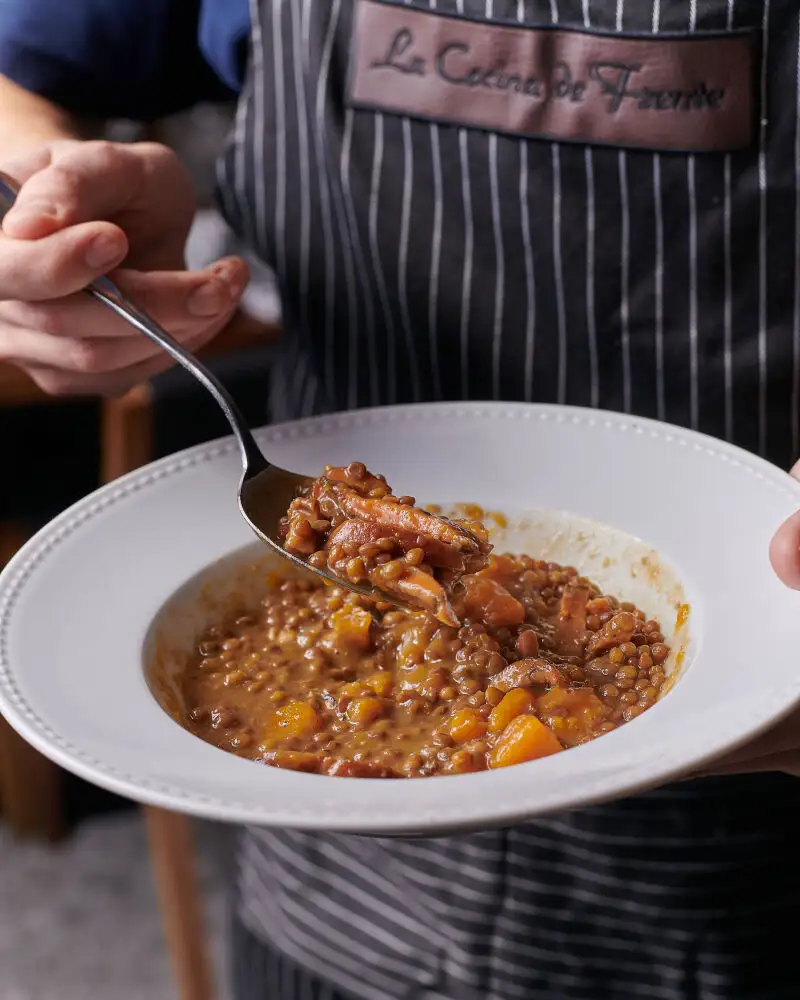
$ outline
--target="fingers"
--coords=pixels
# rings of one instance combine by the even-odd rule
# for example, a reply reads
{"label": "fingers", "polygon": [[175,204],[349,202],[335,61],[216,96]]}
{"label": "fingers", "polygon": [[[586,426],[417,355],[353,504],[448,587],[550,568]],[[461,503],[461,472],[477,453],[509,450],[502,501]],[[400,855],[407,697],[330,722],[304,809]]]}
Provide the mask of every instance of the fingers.
{"label": "fingers", "polygon": [[[80,294],[56,302],[0,304],[0,358],[11,360],[27,371],[42,389],[51,394],[114,394],[169,367],[171,362],[158,347],[91,297]],[[173,337],[193,351],[199,349],[229,322],[245,289],[248,273],[244,262],[230,257],[201,272],[142,273],[121,271],[114,276],[132,300],[155,318]]]}
{"label": "fingers", "polygon": [[180,323],[188,317],[202,318],[215,316],[232,304],[238,304],[249,280],[249,267],[240,257],[225,257],[201,271],[151,272],[125,271],[113,276],[122,291],[138,306],[163,323]]}
{"label": "fingers", "polygon": [[770,772],[780,772],[800,778],[800,753],[796,750],[762,756],[737,763],[725,763],[711,767],[708,771],[696,777],[708,777]]}
{"label": "fingers", "polygon": [[[2,166],[22,187],[0,230],[0,355],[26,369],[45,391],[60,393],[114,393],[171,365],[157,347],[83,291],[97,276],[111,272],[125,295],[154,318],[174,337],[194,351],[229,322],[248,280],[247,266],[238,259],[227,259],[200,273],[182,271],[183,248],[195,206],[191,180],[173,151],[154,143],[64,142],[49,143]],[[129,269],[115,271],[124,260]],[[129,270],[138,261],[142,271]]]}
{"label": "fingers", "polygon": [[[238,303],[248,280],[248,266],[238,258],[226,258],[200,271],[190,271],[145,273],[123,270],[113,273],[112,278],[131,301],[150,315],[170,332],[184,332],[202,327],[203,323],[227,312]],[[74,294],[55,302],[24,302],[8,303],[0,307],[0,318],[13,327],[46,334],[52,337],[92,339],[136,336],[129,325],[101,304],[84,294]],[[0,346],[0,356],[12,357],[7,337],[5,347]],[[16,360],[24,360],[24,354],[14,353]]]}
{"label": "fingers", "polygon": [[800,775],[800,710],[796,710],[781,722],[763,734],[737,750],[708,765],[698,772],[686,776],[687,779],[704,777],[751,773],[767,771],[780,771],[791,774]]}
{"label": "fingers", "polygon": [[[47,391],[57,394],[65,392],[73,394],[77,386],[91,390],[92,382],[97,382],[94,392],[104,392],[104,379],[118,373],[128,373],[155,358],[167,358],[162,349],[137,332],[125,338],[58,338],[36,331],[20,330],[8,331],[0,326],[0,357],[3,353],[3,345],[9,340],[13,340],[13,354],[8,354],[8,359],[33,374],[39,385]],[[193,351],[203,346],[229,322],[236,306],[232,306],[214,320],[179,332],[170,331],[175,340]]]}
{"label": "fingers", "polygon": [[[133,367],[163,353],[159,347],[140,334],[133,332],[131,336],[112,338],[59,338],[31,330],[15,330],[10,333],[0,327],[0,356],[3,352],[3,344],[13,340],[13,356],[9,354],[8,359],[27,368],[59,370],[66,375],[106,375]],[[189,346],[205,344],[230,318],[232,310],[220,315],[217,322],[191,326],[181,331],[169,331],[177,341]]]}
{"label": "fingers", "polygon": [[100,275],[108,272],[120,263],[127,254],[128,244],[123,232],[113,224],[100,222],[79,225],[35,241],[17,240],[0,234],[0,299],[38,301],[63,297],[84,288]]}
{"label": "fingers", "polygon": [[2,164],[3,172],[12,177],[20,187],[32,176],[49,165],[52,161],[56,149],[75,145],[76,140],[63,140],[36,146],[9,160],[4,160]]}
{"label": "fingers", "polygon": [[134,196],[143,175],[142,157],[112,143],[64,143],[37,150],[30,157],[9,166],[10,173],[23,183],[15,204],[5,217],[0,243],[0,298],[36,301],[59,298],[77,291],[121,263],[129,251],[129,242],[121,228],[107,221]]}
{"label": "fingers", "polygon": [[[25,365],[21,366],[41,389],[49,395],[64,397],[75,396],[100,396],[111,398],[122,395],[133,387],[173,367],[174,363],[165,353],[160,351],[147,360],[115,372],[81,374],[66,372],[61,369]],[[205,331],[202,335],[186,339],[183,345],[192,352],[199,350],[217,331]]]}
{"label": "fingers", "polygon": [[[726,775],[774,771],[800,776],[800,711],[795,711],[771,730],[713,764],[703,772],[707,775]],[[784,584],[793,589],[800,590],[800,510],[786,520],[774,535],[770,545],[770,558],[774,571]],[[800,461],[790,471],[795,478],[800,478]]]}
{"label": "fingers", "polygon": [[62,154],[52,150],[48,163],[32,174],[23,184],[15,204],[6,217],[3,228],[6,234],[17,239],[38,240],[66,227],[94,220],[111,218],[127,207],[135,198],[143,182],[146,161],[139,151],[125,145],[99,141],[82,143],[68,147]]}
{"label": "fingers", "polygon": [[[91,278],[108,271],[128,255],[130,264],[149,270],[177,269],[183,264],[183,249],[196,206],[191,177],[174,152],[158,143],[129,143],[67,141],[50,143],[1,166],[22,185],[16,201],[3,222],[3,234],[12,240],[41,243],[48,237],[90,224],[101,228],[83,230],[84,241],[74,249],[86,252],[91,237],[126,234],[127,246],[119,255],[97,251],[97,262],[90,262]],[[56,298],[64,291],[39,292],[35,298]],[[0,297],[23,297],[13,295],[0,285]],[[115,224],[116,230],[100,227],[102,222]],[[62,246],[53,242],[46,249]]]}
{"label": "fingers", "polygon": [[734,752],[726,756],[719,762],[719,766],[735,766],[759,758],[793,752],[800,756],[800,711],[795,711],[780,723],[768,731]]}
{"label": "fingers", "polygon": [[773,537],[770,547],[770,559],[774,570],[783,583],[790,588],[800,590],[800,510],[784,522]]}

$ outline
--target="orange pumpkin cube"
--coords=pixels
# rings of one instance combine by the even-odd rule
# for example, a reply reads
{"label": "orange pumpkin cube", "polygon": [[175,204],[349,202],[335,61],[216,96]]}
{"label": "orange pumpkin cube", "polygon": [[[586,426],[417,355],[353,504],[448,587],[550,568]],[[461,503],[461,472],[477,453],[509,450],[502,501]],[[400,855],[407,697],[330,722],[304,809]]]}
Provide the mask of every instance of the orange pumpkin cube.
{"label": "orange pumpkin cube", "polygon": [[554,688],[539,698],[537,705],[537,713],[565,745],[574,746],[586,741],[594,735],[598,726],[606,720],[606,709],[602,702],[593,691],[586,689],[574,689]]}
{"label": "orange pumpkin cube", "polygon": [[502,699],[492,710],[488,719],[488,727],[490,732],[495,733],[503,732],[512,720],[520,715],[531,711],[534,707],[534,698],[528,690],[523,688],[515,688],[505,694]]}
{"label": "orange pumpkin cube", "polygon": [[319,731],[321,723],[320,717],[313,707],[306,702],[294,701],[278,709],[273,718],[273,724],[280,732],[282,737],[300,737],[312,735]]}
{"label": "orange pumpkin cube", "polygon": [[462,708],[453,713],[450,723],[450,735],[456,743],[465,743],[483,736],[486,731],[486,724],[484,720],[477,712],[470,708]]}
{"label": "orange pumpkin cube", "polygon": [[503,732],[494,748],[488,754],[489,768],[496,768],[514,765],[551,755],[563,749],[558,739],[552,731],[533,715],[520,715],[511,721]]}
{"label": "orange pumpkin cube", "polygon": [[393,677],[391,673],[387,671],[383,671],[375,674],[367,679],[366,684],[371,691],[381,698],[385,698],[390,696],[392,692],[394,684]]}
{"label": "orange pumpkin cube", "polygon": [[378,697],[360,697],[350,701],[345,713],[348,720],[352,725],[359,727],[365,727],[378,718],[384,713],[384,704]]}
{"label": "orange pumpkin cube", "polygon": [[359,606],[346,605],[331,616],[331,620],[336,644],[363,649],[369,648],[371,640],[370,631],[373,619],[369,612]]}

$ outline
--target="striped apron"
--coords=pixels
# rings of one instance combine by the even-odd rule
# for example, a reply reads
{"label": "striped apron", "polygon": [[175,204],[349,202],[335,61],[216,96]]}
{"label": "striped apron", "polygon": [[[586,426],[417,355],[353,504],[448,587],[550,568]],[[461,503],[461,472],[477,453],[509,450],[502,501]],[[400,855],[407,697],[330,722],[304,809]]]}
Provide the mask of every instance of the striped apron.
{"label": "striped apron", "polygon": [[[714,135],[699,130],[683,152],[662,135],[660,148],[637,148],[637,124],[622,127],[624,141],[600,140],[593,122],[573,127],[560,109],[548,120],[555,137],[529,138],[496,109],[497,124],[462,120],[480,114],[482,87],[509,87],[536,97],[537,80],[476,72],[467,102],[424,105],[442,89],[414,90],[425,60],[414,56],[420,38],[396,34],[385,57],[398,81],[355,106],[354,46],[370,47],[375,35],[358,34],[359,0],[253,0],[248,75],[231,140],[220,164],[220,196],[227,220],[276,272],[282,293],[285,333],[269,396],[274,420],[373,404],[448,399],[528,400],[598,406],[667,420],[727,438],[786,467],[800,454],[800,84],[800,3],[778,0],[391,0],[424,33],[443,16],[459,16],[470,32],[546,27],[571,56],[593,46],[672,41],[717,31],[722,45],[749,28],[755,41],[752,142],[748,148],[699,148]],[[237,1000],[352,997],[367,1000],[630,1000],[779,1000],[800,997],[800,974],[792,947],[800,927],[800,796],[795,778],[761,775],[691,783],[513,828],[431,840],[394,840],[256,830],[244,831],[240,847],[235,962]],[[726,106],[717,92],[658,95],[641,89],[633,103],[670,101],[683,109]],[[607,59],[591,78],[609,101],[630,102],[617,61]],[[462,64],[439,62],[441,74],[468,81]],[[567,78],[568,97],[584,99]]]}

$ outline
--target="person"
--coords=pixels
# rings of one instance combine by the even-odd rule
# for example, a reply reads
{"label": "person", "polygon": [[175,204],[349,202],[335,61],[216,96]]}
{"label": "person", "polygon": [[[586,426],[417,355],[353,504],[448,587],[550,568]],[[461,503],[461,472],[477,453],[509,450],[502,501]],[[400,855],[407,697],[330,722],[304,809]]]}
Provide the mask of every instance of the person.
{"label": "person", "polygon": [[[193,212],[189,184],[174,155],[150,143],[125,146],[80,140],[79,122],[94,115],[146,119],[233,91],[238,97],[237,119],[219,169],[220,204],[231,227],[278,274],[285,330],[268,391],[273,420],[371,404],[471,398],[536,400],[596,406],[671,420],[736,442],[787,468],[800,454],[800,258],[798,16],[795,4],[760,1],[438,0],[224,0],[5,0],[0,9],[0,166],[23,185],[0,239],[0,356],[24,368],[48,393],[118,393],[168,364],[147,342],[76,292],[106,272],[186,345],[196,350],[228,323],[248,278],[242,262],[229,258],[193,274],[182,270],[182,247]],[[797,713],[705,776],[620,802],[497,830],[429,840],[389,840],[250,829],[241,838],[233,974],[237,1000],[305,997],[590,1000],[787,1000],[799,990],[792,940],[800,919],[800,717]],[[800,520],[795,516],[775,536],[772,562],[787,585],[800,589]]]}

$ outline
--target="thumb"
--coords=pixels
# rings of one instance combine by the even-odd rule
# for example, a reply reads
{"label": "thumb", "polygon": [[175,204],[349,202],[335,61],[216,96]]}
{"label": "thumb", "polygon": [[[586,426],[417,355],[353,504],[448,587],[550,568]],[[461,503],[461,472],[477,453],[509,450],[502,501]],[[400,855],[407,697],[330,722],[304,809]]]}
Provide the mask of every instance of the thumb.
{"label": "thumb", "polygon": [[57,210],[53,206],[52,194],[43,198],[35,196],[33,179],[44,173],[46,178],[53,162],[55,150],[61,143],[55,143],[37,148],[25,155],[3,165],[3,175],[16,189],[16,197],[13,205],[6,211],[2,224],[2,232],[15,238],[37,239],[55,232],[64,227],[56,221]]}
{"label": "thumb", "polygon": [[14,205],[5,218],[3,229],[7,235],[17,239],[37,240],[69,227],[93,221],[113,219],[135,199],[141,188],[144,172],[142,157],[129,149],[102,142],[87,142],[54,152],[50,163],[29,175],[22,185]]}
{"label": "thumb", "polygon": [[[793,589],[800,590],[800,510],[787,519],[776,532],[772,540],[770,548],[770,558],[774,570],[784,584]],[[791,473],[795,478],[800,479],[800,461],[792,468]]]}

